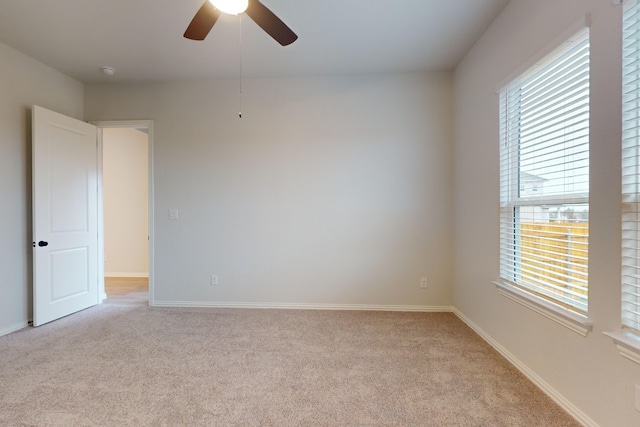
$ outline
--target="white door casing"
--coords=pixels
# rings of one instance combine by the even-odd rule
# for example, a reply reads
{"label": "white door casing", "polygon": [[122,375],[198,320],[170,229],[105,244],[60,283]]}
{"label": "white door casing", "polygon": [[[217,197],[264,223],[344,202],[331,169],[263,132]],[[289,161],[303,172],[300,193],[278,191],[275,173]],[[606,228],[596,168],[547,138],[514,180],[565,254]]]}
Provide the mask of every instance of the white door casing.
{"label": "white door casing", "polygon": [[33,325],[38,326],[97,304],[98,300],[98,266],[97,143],[95,126],[34,105],[32,112],[33,206]]}

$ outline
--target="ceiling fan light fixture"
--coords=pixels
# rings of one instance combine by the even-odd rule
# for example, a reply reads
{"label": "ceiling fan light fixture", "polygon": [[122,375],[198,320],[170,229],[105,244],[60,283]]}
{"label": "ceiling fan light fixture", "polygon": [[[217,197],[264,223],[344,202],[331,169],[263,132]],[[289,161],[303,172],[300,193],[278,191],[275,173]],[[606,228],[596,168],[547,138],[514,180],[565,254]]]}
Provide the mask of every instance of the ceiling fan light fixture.
{"label": "ceiling fan light fixture", "polygon": [[236,15],[242,13],[247,9],[248,5],[248,0],[209,0],[212,4],[215,7],[222,12],[227,14]]}

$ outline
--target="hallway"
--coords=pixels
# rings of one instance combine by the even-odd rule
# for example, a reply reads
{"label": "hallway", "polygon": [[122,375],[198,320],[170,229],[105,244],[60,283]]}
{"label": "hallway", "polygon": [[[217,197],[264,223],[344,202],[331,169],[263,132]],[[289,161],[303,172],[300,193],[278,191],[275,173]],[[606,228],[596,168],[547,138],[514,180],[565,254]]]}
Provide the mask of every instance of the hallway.
{"label": "hallway", "polygon": [[149,305],[149,299],[148,278],[124,277],[105,277],[105,291],[107,295],[107,299],[102,302],[106,304],[131,305]]}

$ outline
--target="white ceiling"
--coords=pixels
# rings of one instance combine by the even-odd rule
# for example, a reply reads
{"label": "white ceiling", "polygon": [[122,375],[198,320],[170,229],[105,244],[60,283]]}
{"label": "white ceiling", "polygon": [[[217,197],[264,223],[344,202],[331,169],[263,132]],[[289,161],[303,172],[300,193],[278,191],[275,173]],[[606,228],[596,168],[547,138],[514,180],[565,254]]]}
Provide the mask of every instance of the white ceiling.
{"label": "white ceiling", "polygon": [[[246,16],[222,16],[204,42],[187,40],[182,36],[191,19],[204,0],[0,0],[0,41],[83,82],[119,81],[154,81],[239,76],[242,51],[242,75],[247,76],[267,76],[394,72],[425,70],[436,71],[453,69],[476,40],[507,4],[508,0],[262,0],[263,4],[279,16],[300,38],[291,45],[283,48]],[[117,68],[117,73],[110,78],[99,72],[102,64]]]}

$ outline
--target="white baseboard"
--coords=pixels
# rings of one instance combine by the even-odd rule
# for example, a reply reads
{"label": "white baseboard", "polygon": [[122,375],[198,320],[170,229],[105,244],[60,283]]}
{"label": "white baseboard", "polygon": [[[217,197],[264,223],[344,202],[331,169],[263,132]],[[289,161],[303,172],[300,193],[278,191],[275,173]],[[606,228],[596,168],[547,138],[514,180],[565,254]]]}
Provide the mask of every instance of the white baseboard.
{"label": "white baseboard", "polygon": [[308,310],[358,311],[379,311],[402,312],[452,312],[454,307],[448,306],[424,306],[402,305],[377,305],[355,304],[326,304],[304,303],[262,303],[240,302],[213,302],[191,301],[156,301],[152,302],[154,307],[195,308],[233,308],[256,309],[285,309]]}
{"label": "white baseboard", "polygon": [[7,327],[2,329],[0,329],[0,336],[3,336],[19,330],[28,327],[30,321],[23,321]]}
{"label": "white baseboard", "polygon": [[454,308],[452,312],[472,329],[482,338],[495,349],[540,389],[580,423],[586,427],[599,427],[599,425],[589,417],[569,400],[556,390],[505,348],[496,341],[462,313],[458,310]]}
{"label": "white baseboard", "polygon": [[135,278],[148,278],[149,274],[148,273],[132,272],[105,272],[103,277],[114,277]]}

